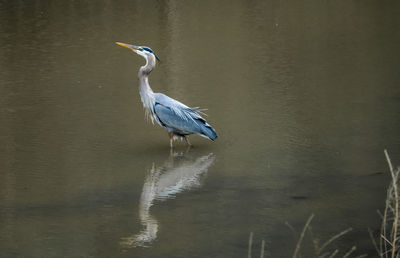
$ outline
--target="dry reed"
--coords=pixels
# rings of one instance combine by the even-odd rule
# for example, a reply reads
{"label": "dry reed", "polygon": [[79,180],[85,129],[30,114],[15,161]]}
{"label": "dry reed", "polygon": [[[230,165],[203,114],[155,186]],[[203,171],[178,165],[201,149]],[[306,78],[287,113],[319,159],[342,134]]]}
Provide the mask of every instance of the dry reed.
{"label": "dry reed", "polygon": [[[252,250],[253,236],[253,232],[251,232],[249,236],[249,241],[248,254],[248,258],[251,258],[252,256]],[[263,258],[264,257],[265,245],[265,240],[262,240],[261,245],[261,249],[260,258]]]}
{"label": "dry reed", "polygon": [[[349,228],[335,235],[330,238],[320,246],[319,247],[319,243],[318,239],[316,239],[312,233],[311,228],[311,222],[314,216],[314,214],[312,214],[308,219],[304,226],[297,243],[292,257],[297,258],[301,257],[300,251],[302,246],[303,241],[305,237],[307,230],[310,234],[314,248],[314,256],[318,258],[331,257],[335,257],[339,252],[338,248],[332,251],[325,251],[329,245],[339,238],[346,234],[352,230],[352,228]],[[344,254],[343,258],[347,257],[351,254],[357,249],[354,245],[349,251]],[[289,225],[288,223],[285,224]],[[291,225],[290,228],[292,229]]]}
{"label": "dry reed", "polygon": [[399,180],[400,168],[394,169],[389,156],[387,150],[383,150],[388,164],[389,170],[391,177],[391,182],[388,187],[386,201],[384,210],[383,214],[378,212],[381,217],[381,226],[379,238],[379,247],[373,236],[373,235],[370,229],[370,234],[371,238],[380,258],[396,258],[400,257],[399,246],[400,248],[399,225],[399,186],[398,188]]}
{"label": "dry reed", "polygon": [[[373,233],[369,228],[368,230],[374,246],[380,258],[400,258],[400,243],[399,198],[399,183],[400,167],[394,169],[387,150],[383,150],[388,164],[391,177],[391,182],[388,188],[385,206],[383,214],[378,211],[382,221],[381,224],[379,239],[379,246],[373,235]],[[302,231],[299,237],[292,258],[298,258],[302,257],[300,253],[303,242],[307,231],[311,235],[315,253],[315,257],[319,258],[323,258],[327,257],[331,258],[335,257],[339,253],[338,249],[329,251],[325,251],[330,244],[353,229],[349,228],[333,236],[320,246],[318,245],[319,241],[313,236],[311,228],[311,222],[315,214],[311,214],[304,226]],[[252,245],[253,241],[253,232],[251,232],[249,238],[249,243],[248,258],[251,258]],[[357,248],[353,246],[341,257],[346,258],[355,252]],[[265,242],[263,239],[261,247],[261,258],[264,256],[264,250]],[[355,258],[360,258],[367,257],[366,253],[361,255],[355,256]],[[294,229],[288,222],[284,223],[295,233]]]}

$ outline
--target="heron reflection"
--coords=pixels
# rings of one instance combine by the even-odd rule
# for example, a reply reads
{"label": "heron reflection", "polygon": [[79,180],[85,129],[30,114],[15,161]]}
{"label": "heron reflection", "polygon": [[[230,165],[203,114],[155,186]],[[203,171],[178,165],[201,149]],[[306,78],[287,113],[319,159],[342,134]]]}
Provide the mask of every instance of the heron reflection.
{"label": "heron reflection", "polygon": [[144,227],[142,231],[137,234],[127,237],[121,239],[121,245],[129,247],[147,246],[156,239],[158,230],[158,221],[150,213],[150,209],[156,200],[162,201],[174,197],[181,192],[201,186],[201,179],[208,169],[214,162],[217,157],[212,153],[196,158],[189,159],[185,153],[171,153],[170,157],[163,166],[158,167],[153,164],[153,165],[144,183],[139,206],[139,216],[141,223]]}

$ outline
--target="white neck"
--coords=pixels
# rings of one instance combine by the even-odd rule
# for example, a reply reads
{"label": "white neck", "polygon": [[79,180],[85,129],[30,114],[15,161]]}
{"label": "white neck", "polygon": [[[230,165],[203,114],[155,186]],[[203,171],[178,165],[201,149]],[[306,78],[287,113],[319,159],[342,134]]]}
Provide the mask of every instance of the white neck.
{"label": "white neck", "polygon": [[150,56],[149,55],[146,59],[146,64],[139,69],[138,77],[139,79],[139,91],[141,98],[141,100],[145,109],[146,117],[150,117],[153,123],[154,121],[154,108],[155,100],[154,93],[150,87],[148,80],[148,76],[154,67],[155,65],[155,58]]}

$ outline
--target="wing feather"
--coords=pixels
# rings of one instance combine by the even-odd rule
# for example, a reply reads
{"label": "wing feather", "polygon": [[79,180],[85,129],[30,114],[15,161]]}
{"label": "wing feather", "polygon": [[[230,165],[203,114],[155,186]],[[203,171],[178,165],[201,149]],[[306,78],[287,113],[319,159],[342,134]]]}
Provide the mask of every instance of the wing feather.
{"label": "wing feather", "polygon": [[160,93],[156,93],[155,96],[155,101],[160,104],[171,109],[175,114],[186,121],[191,120],[199,119],[204,120],[200,115],[199,112],[200,112],[204,111],[198,108],[191,108],[180,102]]}
{"label": "wing feather", "polygon": [[176,129],[185,133],[200,133],[200,126],[198,122],[205,121],[195,109],[189,107],[184,104],[169,97],[165,95],[160,93],[155,93],[155,110],[156,114],[162,123],[166,126],[171,128]]}
{"label": "wing feather", "polygon": [[158,122],[169,130],[176,132],[183,135],[196,133],[197,134],[204,135],[209,138],[213,140],[217,137],[217,135],[214,130],[199,113],[202,113],[202,109],[196,108],[191,108],[180,102],[160,93],[155,93],[155,104],[154,109],[155,113],[155,117]]}

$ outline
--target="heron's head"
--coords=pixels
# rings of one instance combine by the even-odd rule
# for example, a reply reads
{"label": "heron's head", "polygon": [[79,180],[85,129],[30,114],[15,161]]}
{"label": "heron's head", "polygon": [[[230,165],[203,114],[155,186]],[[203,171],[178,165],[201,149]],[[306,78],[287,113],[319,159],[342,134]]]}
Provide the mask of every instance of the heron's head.
{"label": "heron's head", "polygon": [[151,59],[149,58],[154,58],[160,61],[159,59],[152,49],[148,47],[144,46],[137,46],[129,44],[124,43],[116,42],[117,45],[127,48],[131,50],[139,55],[143,56],[146,60]]}

